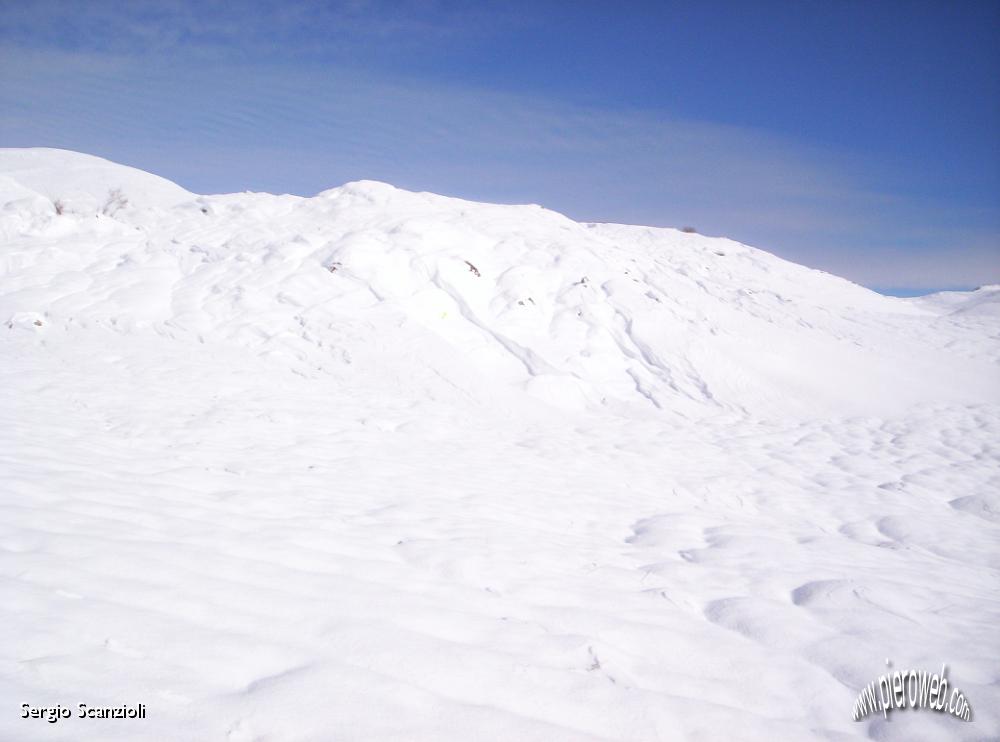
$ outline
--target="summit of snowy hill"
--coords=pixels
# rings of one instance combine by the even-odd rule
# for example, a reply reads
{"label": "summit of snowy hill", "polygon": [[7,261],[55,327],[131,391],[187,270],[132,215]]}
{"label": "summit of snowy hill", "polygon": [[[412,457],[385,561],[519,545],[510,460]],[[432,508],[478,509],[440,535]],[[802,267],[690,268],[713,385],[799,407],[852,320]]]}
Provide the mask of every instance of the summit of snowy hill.
{"label": "summit of snowy hill", "polygon": [[268,356],[296,373],[354,380],[403,372],[421,399],[454,390],[481,402],[523,392],[557,407],[644,412],[668,410],[692,417],[725,412],[842,414],[897,409],[922,402],[995,400],[1000,392],[992,379],[998,357],[996,342],[982,343],[981,328],[940,316],[941,303],[914,303],[881,296],[840,278],[793,264],[737,242],[660,228],[578,223],[542,207],[481,204],[360,180],[310,198],[253,193],[199,197],[162,178],[86,155],[50,149],[0,150],[0,234],[5,235],[0,313],[6,324],[59,343],[95,328],[121,333],[150,333]]}
{"label": "summit of snowy hill", "polygon": [[191,199],[193,195],[171,181],[138,169],[114,163],[98,157],[70,151],[47,148],[34,148],[22,149],[0,148],[0,202],[9,202],[35,194],[51,202],[59,201],[68,209],[82,211],[114,206],[108,203],[110,194],[118,189],[132,205],[169,207]]}

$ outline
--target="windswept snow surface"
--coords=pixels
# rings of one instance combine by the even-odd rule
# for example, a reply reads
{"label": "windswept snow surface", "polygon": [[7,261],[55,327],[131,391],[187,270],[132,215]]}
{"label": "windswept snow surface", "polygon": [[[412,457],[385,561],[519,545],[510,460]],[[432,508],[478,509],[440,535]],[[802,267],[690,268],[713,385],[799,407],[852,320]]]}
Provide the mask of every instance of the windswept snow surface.
{"label": "windswept snow surface", "polygon": [[[889,298],[735,242],[665,229],[578,223],[540,207],[479,204],[360,181],[307,198],[250,193],[199,197],[155,176],[74,152],[0,149],[0,336],[2,343],[0,579],[0,739],[13,740],[353,740],[987,739],[1000,737],[1000,286],[910,300]],[[922,709],[851,721],[856,694],[888,668],[947,671],[975,710],[972,723]],[[21,704],[71,706],[145,703],[146,720],[21,720]]]}

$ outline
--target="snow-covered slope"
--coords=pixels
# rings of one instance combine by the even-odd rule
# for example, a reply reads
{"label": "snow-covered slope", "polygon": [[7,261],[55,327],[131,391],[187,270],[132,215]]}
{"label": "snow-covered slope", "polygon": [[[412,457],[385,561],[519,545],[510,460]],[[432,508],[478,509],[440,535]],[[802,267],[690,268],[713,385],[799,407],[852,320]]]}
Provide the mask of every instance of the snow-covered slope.
{"label": "snow-covered slope", "polygon": [[[890,298],[738,243],[667,229],[580,223],[539,207],[480,204],[363,181],[306,198],[250,193],[201,197],[150,174],[72,152],[0,149],[0,342],[3,348],[0,465],[5,481],[0,549],[4,697],[35,703],[147,703],[150,719],[125,726],[0,718],[0,737],[23,739],[709,739],[740,729],[741,739],[986,738],[998,731],[998,453],[1000,425],[1000,287],[908,300]],[[886,656],[898,666],[949,667],[978,714],[971,725],[924,712],[854,724],[849,717],[859,688],[884,671]]]}
{"label": "snow-covered slope", "polygon": [[[832,276],[789,263],[745,245],[672,230],[579,223],[535,206],[496,206],[404,191],[377,182],[355,182],[309,199],[261,194],[197,197],[151,175],[86,156],[49,150],[0,151],[0,170],[15,184],[4,213],[8,268],[0,301],[0,316],[43,319],[39,333],[103,324],[125,332],[149,331],[247,347],[253,353],[279,356],[300,373],[343,374],[344,354],[364,354],[372,335],[386,337],[386,326],[401,336],[371,362],[428,373],[479,398],[484,386],[523,389],[554,404],[578,406],[625,403],[696,415],[736,409],[768,414],[792,411],[869,412],[929,401],[996,399],[994,348],[979,348],[978,335],[936,341],[932,306],[886,298]],[[109,192],[120,192],[129,203],[102,212],[100,205]],[[63,200],[68,210],[56,215],[54,200]],[[44,195],[25,198],[22,187]]]}

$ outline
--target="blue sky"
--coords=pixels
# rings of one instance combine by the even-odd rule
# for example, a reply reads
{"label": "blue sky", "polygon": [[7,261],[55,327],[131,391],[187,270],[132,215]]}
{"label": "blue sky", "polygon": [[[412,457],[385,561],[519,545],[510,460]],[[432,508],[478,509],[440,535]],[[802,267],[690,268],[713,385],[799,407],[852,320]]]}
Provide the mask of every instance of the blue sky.
{"label": "blue sky", "polygon": [[52,146],[84,151],[158,173],[198,192],[261,190],[309,195],[350,180],[366,178],[478,200],[539,203],[581,220],[694,226],[704,233],[728,236],[873,287],[910,291],[1000,283],[1000,2],[852,2],[542,2],[299,2],[76,2],[72,0],[0,1],[0,146]]}

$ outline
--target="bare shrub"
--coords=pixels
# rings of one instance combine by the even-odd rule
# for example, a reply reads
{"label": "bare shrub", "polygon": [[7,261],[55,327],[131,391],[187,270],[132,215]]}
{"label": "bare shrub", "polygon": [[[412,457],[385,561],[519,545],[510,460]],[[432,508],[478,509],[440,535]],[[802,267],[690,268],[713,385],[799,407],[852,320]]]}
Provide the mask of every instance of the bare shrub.
{"label": "bare shrub", "polygon": [[697,231],[694,227],[690,226],[685,226],[681,228],[682,233],[686,233],[693,234],[697,233]]}
{"label": "bare shrub", "polygon": [[53,202],[56,214],[62,216],[65,212],[65,203],[60,199],[58,199]]}
{"label": "bare shrub", "polygon": [[113,216],[118,211],[128,204],[128,199],[124,195],[120,187],[109,190],[105,203],[102,208],[102,213],[109,216]]}

